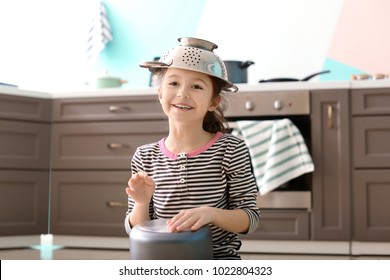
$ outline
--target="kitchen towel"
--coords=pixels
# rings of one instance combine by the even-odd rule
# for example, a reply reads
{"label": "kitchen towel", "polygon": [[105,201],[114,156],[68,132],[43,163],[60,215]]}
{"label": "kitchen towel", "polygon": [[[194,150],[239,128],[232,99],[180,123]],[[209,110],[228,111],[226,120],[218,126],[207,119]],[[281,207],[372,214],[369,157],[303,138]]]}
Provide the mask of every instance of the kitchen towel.
{"label": "kitchen towel", "polygon": [[306,173],[314,171],[314,165],[303,138],[298,128],[288,119],[283,119],[279,120],[251,121],[237,121],[237,129],[236,133],[240,133],[245,141],[248,147],[254,174],[260,195],[265,195],[288,181]]}
{"label": "kitchen towel", "polygon": [[111,27],[108,21],[106,10],[103,2],[98,1],[92,10],[92,18],[90,24],[90,28],[88,32],[87,44],[86,49],[86,56],[88,61],[95,62],[99,55],[101,51],[105,48],[106,44],[112,40]]}

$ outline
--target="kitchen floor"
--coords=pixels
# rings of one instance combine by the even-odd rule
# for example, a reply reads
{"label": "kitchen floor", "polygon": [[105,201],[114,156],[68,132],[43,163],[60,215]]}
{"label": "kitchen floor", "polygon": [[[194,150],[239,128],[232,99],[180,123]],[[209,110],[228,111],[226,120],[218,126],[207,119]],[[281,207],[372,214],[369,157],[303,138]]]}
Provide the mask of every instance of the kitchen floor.
{"label": "kitchen floor", "polygon": [[[36,260],[43,259],[66,260],[130,260],[130,255],[128,245],[128,238],[124,237],[103,237],[81,236],[65,236],[57,235],[53,236],[55,246],[49,247],[53,250],[46,250],[40,251],[40,246],[30,244],[39,244],[41,236],[35,235],[30,236],[10,236],[0,237],[0,260]],[[328,254],[318,254],[315,252],[324,252],[324,247],[320,250],[314,251],[310,251],[312,243],[296,243],[268,241],[260,244],[243,243],[241,256],[243,260],[338,260],[361,259],[365,260],[378,259],[390,260],[390,247],[385,246],[387,243],[381,245],[387,249],[381,251],[377,247],[372,252],[378,252],[378,255],[366,255],[350,256],[342,250],[337,253],[336,249],[346,245],[343,243],[325,243],[326,248],[332,247],[333,251],[328,250]],[[277,250],[279,245],[285,250],[273,251],[278,253],[242,253],[245,252],[252,252],[248,249],[254,249],[256,245],[267,251],[267,247]],[[300,253],[279,253],[280,252],[290,252],[294,243],[299,248],[305,247],[308,251]]]}
{"label": "kitchen floor", "polygon": [[[125,260],[130,259],[129,251],[120,249],[93,249],[71,248],[62,248],[57,250],[53,250],[52,259],[57,260]],[[331,255],[312,255],[280,254],[241,254],[243,260],[338,260],[361,259],[381,259],[390,260],[390,256],[363,256]],[[16,248],[12,249],[0,249],[0,260],[37,260],[41,259],[39,250],[28,248]]]}

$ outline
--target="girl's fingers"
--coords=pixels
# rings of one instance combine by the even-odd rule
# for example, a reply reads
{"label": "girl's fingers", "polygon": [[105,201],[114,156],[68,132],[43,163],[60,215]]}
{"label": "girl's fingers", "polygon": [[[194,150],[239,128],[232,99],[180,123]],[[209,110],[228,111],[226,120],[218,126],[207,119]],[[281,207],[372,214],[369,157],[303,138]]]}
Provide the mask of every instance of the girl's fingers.
{"label": "girl's fingers", "polygon": [[153,185],[155,184],[152,178],[148,177],[146,177],[145,180],[147,185],[151,186],[155,186]]}
{"label": "girl's fingers", "polygon": [[195,230],[199,228],[199,218],[198,218],[194,216],[188,215],[189,213],[182,211],[175,216],[167,222],[168,229],[171,231],[178,231]]}
{"label": "girl's fingers", "polygon": [[132,196],[133,192],[128,186],[126,189],[126,191],[127,195]]}
{"label": "girl's fingers", "polygon": [[155,184],[152,178],[148,176],[146,172],[142,171],[141,171],[138,173],[136,174],[139,175],[144,181],[148,186],[154,186]]}

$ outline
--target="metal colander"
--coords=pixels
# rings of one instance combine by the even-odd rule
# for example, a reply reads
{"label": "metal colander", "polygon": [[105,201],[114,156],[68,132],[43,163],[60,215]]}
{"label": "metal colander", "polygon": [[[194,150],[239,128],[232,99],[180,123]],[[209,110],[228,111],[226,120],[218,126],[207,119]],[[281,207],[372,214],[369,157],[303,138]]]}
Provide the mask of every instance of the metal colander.
{"label": "metal colander", "polygon": [[140,66],[148,69],[153,73],[158,73],[163,68],[177,68],[199,72],[218,78],[222,83],[222,90],[230,92],[234,92],[238,91],[238,87],[228,80],[227,70],[222,60],[212,51],[219,46],[211,42],[196,38],[184,37],[186,38],[179,38],[180,45],[171,49],[162,56],[159,61],[144,62]]}

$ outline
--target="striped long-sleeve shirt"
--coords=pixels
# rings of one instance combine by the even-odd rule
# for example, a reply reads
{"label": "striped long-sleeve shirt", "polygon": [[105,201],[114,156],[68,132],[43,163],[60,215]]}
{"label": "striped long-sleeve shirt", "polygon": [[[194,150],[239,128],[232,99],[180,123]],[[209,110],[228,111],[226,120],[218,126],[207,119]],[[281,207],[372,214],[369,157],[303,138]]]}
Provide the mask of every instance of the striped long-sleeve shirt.
{"label": "striped long-sleeve shirt", "polygon": [[[144,170],[155,182],[156,188],[150,204],[150,219],[163,218],[171,218],[181,210],[204,206],[216,207],[223,209],[243,209],[248,215],[250,222],[248,233],[252,232],[257,228],[260,218],[260,211],[256,204],[257,188],[254,177],[251,171],[250,160],[248,150],[244,141],[229,134],[217,133],[213,139],[204,147],[189,153],[174,154],[166,149],[163,139],[158,142],[139,147],[133,157],[131,166],[133,174]],[[213,255],[215,259],[239,259],[238,251],[241,245],[237,233],[228,232],[211,224],[213,243]],[[128,218],[135,202],[129,197],[129,205],[125,222],[126,231],[130,234],[131,229]]]}

